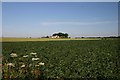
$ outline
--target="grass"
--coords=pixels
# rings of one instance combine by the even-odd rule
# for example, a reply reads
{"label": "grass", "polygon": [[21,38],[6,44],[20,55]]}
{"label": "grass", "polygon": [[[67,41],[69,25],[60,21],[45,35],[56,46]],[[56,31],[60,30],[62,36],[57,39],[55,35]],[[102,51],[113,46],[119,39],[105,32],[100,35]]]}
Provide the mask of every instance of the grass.
{"label": "grass", "polygon": [[50,38],[2,38],[2,42],[15,42],[28,41],[57,41],[61,40],[59,41],[64,40],[101,40],[98,38],[82,38],[78,39],[72,38],[60,38],[56,39]]}
{"label": "grass", "polygon": [[[41,79],[50,78],[55,78],[59,79],[66,78],[96,78],[96,79],[100,78],[104,78],[119,79],[120,77],[120,72],[119,57],[120,59],[119,52],[119,48],[118,41],[116,40],[65,40],[61,41],[38,41],[30,42],[32,41],[26,42],[3,42],[3,79],[14,78],[29,79],[33,80],[37,78],[43,78]],[[36,61],[32,61],[32,58],[36,56],[34,56],[30,55],[31,52],[37,53],[37,57],[40,59]],[[45,65],[37,67],[34,66],[40,62],[45,63]],[[7,64],[9,63],[13,63],[16,65],[13,67],[9,67]],[[11,57],[10,54],[13,53],[14,53],[18,55],[17,57]],[[23,64],[27,65],[23,68],[19,67]],[[22,57],[26,55],[30,56],[25,59]],[[28,65],[32,64],[31,65],[31,66]]]}

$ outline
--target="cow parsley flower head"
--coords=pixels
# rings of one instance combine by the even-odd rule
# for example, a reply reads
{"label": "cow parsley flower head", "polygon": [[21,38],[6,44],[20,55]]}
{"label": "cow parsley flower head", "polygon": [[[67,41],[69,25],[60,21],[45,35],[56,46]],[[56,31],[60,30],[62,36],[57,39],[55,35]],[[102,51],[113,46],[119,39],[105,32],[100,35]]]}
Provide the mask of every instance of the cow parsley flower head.
{"label": "cow parsley flower head", "polygon": [[13,63],[7,63],[7,66],[10,66],[15,67],[15,64]]}
{"label": "cow parsley flower head", "polygon": [[32,53],[34,52],[30,53],[32,55],[36,55],[38,53]]}
{"label": "cow parsley flower head", "polygon": [[42,62],[40,62],[39,65],[43,65],[42,66],[46,64]]}
{"label": "cow parsley flower head", "polygon": [[38,58],[32,58],[32,61],[36,61],[40,59]]}
{"label": "cow parsley flower head", "polygon": [[13,57],[17,57],[17,54],[15,53],[11,53],[10,56]]}
{"label": "cow parsley flower head", "polygon": [[25,58],[29,56],[27,55],[22,56]]}
{"label": "cow parsley flower head", "polygon": [[21,67],[21,68],[25,67],[24,63]]}
{"label": "cow parsley flower head", "polygon": [[35,67],[41,66],[39,65],[35,65]]}

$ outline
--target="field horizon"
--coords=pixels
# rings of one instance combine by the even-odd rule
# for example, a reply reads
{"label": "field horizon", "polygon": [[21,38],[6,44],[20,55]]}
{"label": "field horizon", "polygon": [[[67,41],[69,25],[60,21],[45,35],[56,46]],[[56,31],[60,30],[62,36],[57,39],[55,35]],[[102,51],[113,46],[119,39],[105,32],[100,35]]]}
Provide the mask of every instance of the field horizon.
{"label": "field horizon", "polygon": [[21,42],[28,41],[57,41],[70,40],[101,40],[101,38],[21,38],[11,37],[7,37],[5,38],[0,38],[0,42],[17,42],[21,41],[19,42],[23,41]]}

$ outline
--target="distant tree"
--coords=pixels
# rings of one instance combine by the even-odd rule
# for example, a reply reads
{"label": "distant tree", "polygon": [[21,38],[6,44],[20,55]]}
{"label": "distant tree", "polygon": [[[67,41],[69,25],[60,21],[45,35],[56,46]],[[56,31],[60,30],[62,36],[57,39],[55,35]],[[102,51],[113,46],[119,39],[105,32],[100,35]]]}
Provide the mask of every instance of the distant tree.
{"label": "distant tree", "polygon": [[60,33],[55,33],[51,36],[59,36],[61,38],[68,38],[68,34],[67,33],[63,33],[59,32]]}
{"label": "distant tree", "polygon": [[49,36],[46,36],[46,38],[49,38]]}
{"label": "distant tree", "polygon": [[43,38],[49,38],[49,36],[42,36],[44,37],[40,37]]}
{"label": "distant tree", "polygon": [[56,34],[51,35],[54,36],[59,35],[55,33]]}
{"label": "distant tree", "polygon": [[65,38],[68,38],[68,34],[66,33],[64,34]]}
{"label": "distant tree", "polygon": [[58,36],[63,37],[64,37],[64,33],[60,33],[62,32],[58,33]]}

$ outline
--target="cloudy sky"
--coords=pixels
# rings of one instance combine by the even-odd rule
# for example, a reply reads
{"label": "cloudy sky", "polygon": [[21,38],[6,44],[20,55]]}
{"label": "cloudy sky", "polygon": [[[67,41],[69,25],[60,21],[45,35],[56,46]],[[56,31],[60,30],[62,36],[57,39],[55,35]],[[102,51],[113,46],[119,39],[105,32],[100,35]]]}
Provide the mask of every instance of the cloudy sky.
{"label": "cloudy sky", "polygon": [[113,36],[118,35],[118,3],[116,2],[3,2],[2,5],[2,15],[3,37],[36,37],[49,36],[56,32],[64,32],[68,33],[71,37],[92,36]]}

